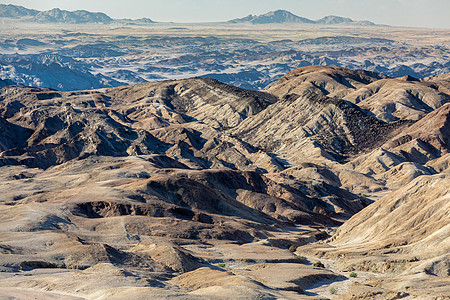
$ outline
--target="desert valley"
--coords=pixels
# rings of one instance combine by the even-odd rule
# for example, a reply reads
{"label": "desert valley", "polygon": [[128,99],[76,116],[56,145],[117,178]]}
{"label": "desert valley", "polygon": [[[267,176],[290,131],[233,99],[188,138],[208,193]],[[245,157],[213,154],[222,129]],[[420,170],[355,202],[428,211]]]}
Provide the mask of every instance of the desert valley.
{"label": "desert valley", "polygon": [[281,11],[218,23],[184,24],[154,22],[150,19],[114,20],[103,14],[56,11],[42,12],[0,4],[0,299],[431,299],[450,299],[450,30],[394,27],[332,16],[314,21]]}

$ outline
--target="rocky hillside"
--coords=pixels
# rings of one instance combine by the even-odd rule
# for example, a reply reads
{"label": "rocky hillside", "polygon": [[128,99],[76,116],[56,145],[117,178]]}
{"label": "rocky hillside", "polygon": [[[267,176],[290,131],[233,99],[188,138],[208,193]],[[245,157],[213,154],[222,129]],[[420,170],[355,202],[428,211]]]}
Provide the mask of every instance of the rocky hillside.
{"label": "rocky hillside", "polygon": [[[0,244],[0,269],[4,274],[0,294],[22,293],[29,287],[46,296],[69,294],[73,296],[113,295],[119,299],[126,289],[138,298],[144,291],[163,297],[211,297],[234,294],[293,299],[313,293],[328,295],[321,287],[347,280],[344,272],[376,270],[414,280],[414,274],[428,274],[418,289],[407,290],[413,295],[447,295],[441,287],[447,274],[448,220],[449,123],[450,95],[447,75],[414,81],[409,78],[391,78],[377,73],[333,67],[312,66],[293,70],[263,92],[241,89],[206,78],[172,80],[93,90],[65,92],[50,89],[10,85],[0,88]],[[383,276],[376,279],[384,297],[400,287]],[[326,269],[306,265],[303,255],[327,258]],[[105,274],[99,286],[86,286],[80,293],[80,286],[99,274]],[[444,280],[431,284],[430,276],[441,276]],[[342,225],[333,237],[331,228]],[[275,279],[270,274],[276,272],[284,275]]]}
{"label": "rocky hillside", "polygon": [[449,172],[442,174],[427,176],[421,176],[408,184],[377,201],[354,216],[342,226],[328,242],[326,249],[322,245],[308,246],[298,250],[304,253],[311,252],[323,258],[337,260],[337,268],[348,272],[353,271],[360,273],[368,272],[386,274],[398,274],[393,278],[387,279],[379,278],[372,278],[366,281],[367,287],[363,289],[354,288],[342,296],[343,298],[354,297],[364,298],[368,295],[378,294],[380,299],[388,296],[390,290],[407,290],[415,297],[422,299],[430,299],[447,295],[450,272],[449,260],[450,242],[449,234],[450,196],[450,181]]}

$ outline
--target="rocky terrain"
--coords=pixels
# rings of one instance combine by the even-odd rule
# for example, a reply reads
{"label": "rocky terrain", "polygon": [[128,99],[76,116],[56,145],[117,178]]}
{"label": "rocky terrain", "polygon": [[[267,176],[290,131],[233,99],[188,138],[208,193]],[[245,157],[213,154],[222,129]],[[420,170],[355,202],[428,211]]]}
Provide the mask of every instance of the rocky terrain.
{"label": "rocky terrain", "polygon": [[310,65],[289,72],[264,91],[245,90],[211,79],[199,77],[79,91],[60,91],[47,88],[21,86],[5,81],[0,91],[0,296],[8,299],[34,297],[41,299],[120,299],[126,296],[138,299],[178,298],[189,299],[233,298],[250,299],[443,299],[450,297],[449,284],[449,157],[450,82],[447,74],[421,79],[406,77],[394,78],[370,71]]}

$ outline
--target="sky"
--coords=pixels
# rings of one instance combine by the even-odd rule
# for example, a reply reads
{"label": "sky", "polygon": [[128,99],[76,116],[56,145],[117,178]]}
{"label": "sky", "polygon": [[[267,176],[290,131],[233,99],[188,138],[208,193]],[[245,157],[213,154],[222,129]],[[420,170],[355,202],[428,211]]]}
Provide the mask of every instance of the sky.
{"label": "sky", "polygon": [[170,21],[177,22],[205,22],[224,21],[235,18],[243,17],[249,14],[262,14],[272,10],[283,9],[288,10],[297,15],[313,19],[319,19],[327,15],[336,15],[351,18],[357,20],[368,20],[380,24],[403,26],[437,28],[445,28],[450,29],[450,0],[12,0],[6,1],[0,0],[0,4],[13,4],[41,10],[48,10],[56,7],[67,10],[76,10],[80,9],[103,12],[114,18],[138,18],[147,17],[157,21],[166,22]]}

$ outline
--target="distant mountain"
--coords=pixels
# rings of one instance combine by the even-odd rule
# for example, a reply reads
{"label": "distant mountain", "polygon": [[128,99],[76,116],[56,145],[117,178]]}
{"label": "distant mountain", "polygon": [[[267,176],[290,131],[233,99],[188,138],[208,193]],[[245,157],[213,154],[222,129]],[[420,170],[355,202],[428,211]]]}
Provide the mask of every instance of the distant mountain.
{"label": "distant mountain", "polygon": [[[28,21],[36,21],[42,23],[67,23],[71,24],[94,23],[109,23],[114,21],[125,22],[131,24],[150,24],[156,22],[148,18],[143,18],[135,20],[127,19],[114,20],[103,12],[90,12],[85,10],[69,11],[56,8],[46,11],[41,11],[33,9],[29,9],[22,6],[7,4],[0,4],[0,17],[20,19],[25,19]],[[322,24],[326,25],[343,24],[348,24],[370,26],[375,24],[369,21],[355,21],[349,18],[330,15],[318,20],[313,20],[303,17],[298,16],[286,10],[276,10],[260,15],[249,15],[245,17],[231,20],[226,23],[238,24],[242,23],[261,24]]]}
{"label": "distant mountain", "polygon": [[0,4],[0,17],[9,18],[18,18],[32,16],[38,15],[39,11],[32,9],[28,9],[24,7],[8,4]]}
{"label": "distant mountain", "polygon": [[90,23],[109,23],[114,20],[107,15],[100,12],[91,12],[83,10],[71,11],[62,10],[57,8],[47,11],[41,11],[30,9],[20,6],[8,4],[9,5],[0,4],[0,17],[7,18],[23,19],[31,20],[43,23],[69,23],[73,24]]}
{"label": "distant mountain", "polygon": [[337,24],[348,24],[369,26],[375,24],[369,21],[355,21],[349,18],[337,16],[330,15],[318,20],[310,20],[310,19],[298,16],[288,11],[284,10],[279,10],[275,11],[272,11],[262,15],[248,15],[247,17],[235,19],[228,21],[228,23],[241,23],[264,24],[284,24],[293,23],[316,24],[324,24],[328,25]]}
{"label": "distant mountain", "polygon": [[103,13],[95,13],[83,10],[71,11],[62,10],[58,8],[54,8],[54,9],[47,11],[40,12],[35,16],[35,20],[39,22],[74,23],[74,24],[85,23],[108,23],[114,20]]}
{"label": "distant mountain", "polygon": [[148,24],[151,23],[156,23],[156,22],[149,18],[139,18],[141,19],[132,20],[136,23]]}
{"label": "distant mountain", "polygon": [[125,18],[123,19],[116,19],[115,21],[125,24],[130,25],[143,25],[156,23],[158,23],[149,18],[131,19]]}
{"label": "distant mountain", "polygon": [[330,15],[316,21],[316,23],[325,24],[332,24],[349,23],[353,23],[354,21],[352,19],[343,17],[336,16]]}
{"label": "distant mountain", "polygon": [[378,25],[370,21],[364,20],[362,21],[354,21],[353,23],[354,25],[367,26],[371,26]]}
{"label": "distant mountain", "polygon": [[355,21],[349,18],[342,17],[338,16],[330,15],[316,21],[315,22],[319,24],[325,24],[329,25],[338,24],[349,24],[366,26],[370,26],[377,25],[374,23],[366,20],[362,21]]}
{"label": "distant mountain", "polygon": [[316,22],[306,18],[300,17],[288,11],[284,10],[278,10],[276,11],[272,11],[262,15],[256,16],[258,15],[250,15],[246,17],[238,19],[230,20],[229,23],[245,23],[249,22],[253,24],[260,24],[283,23],[307,23],[312,24]]}

